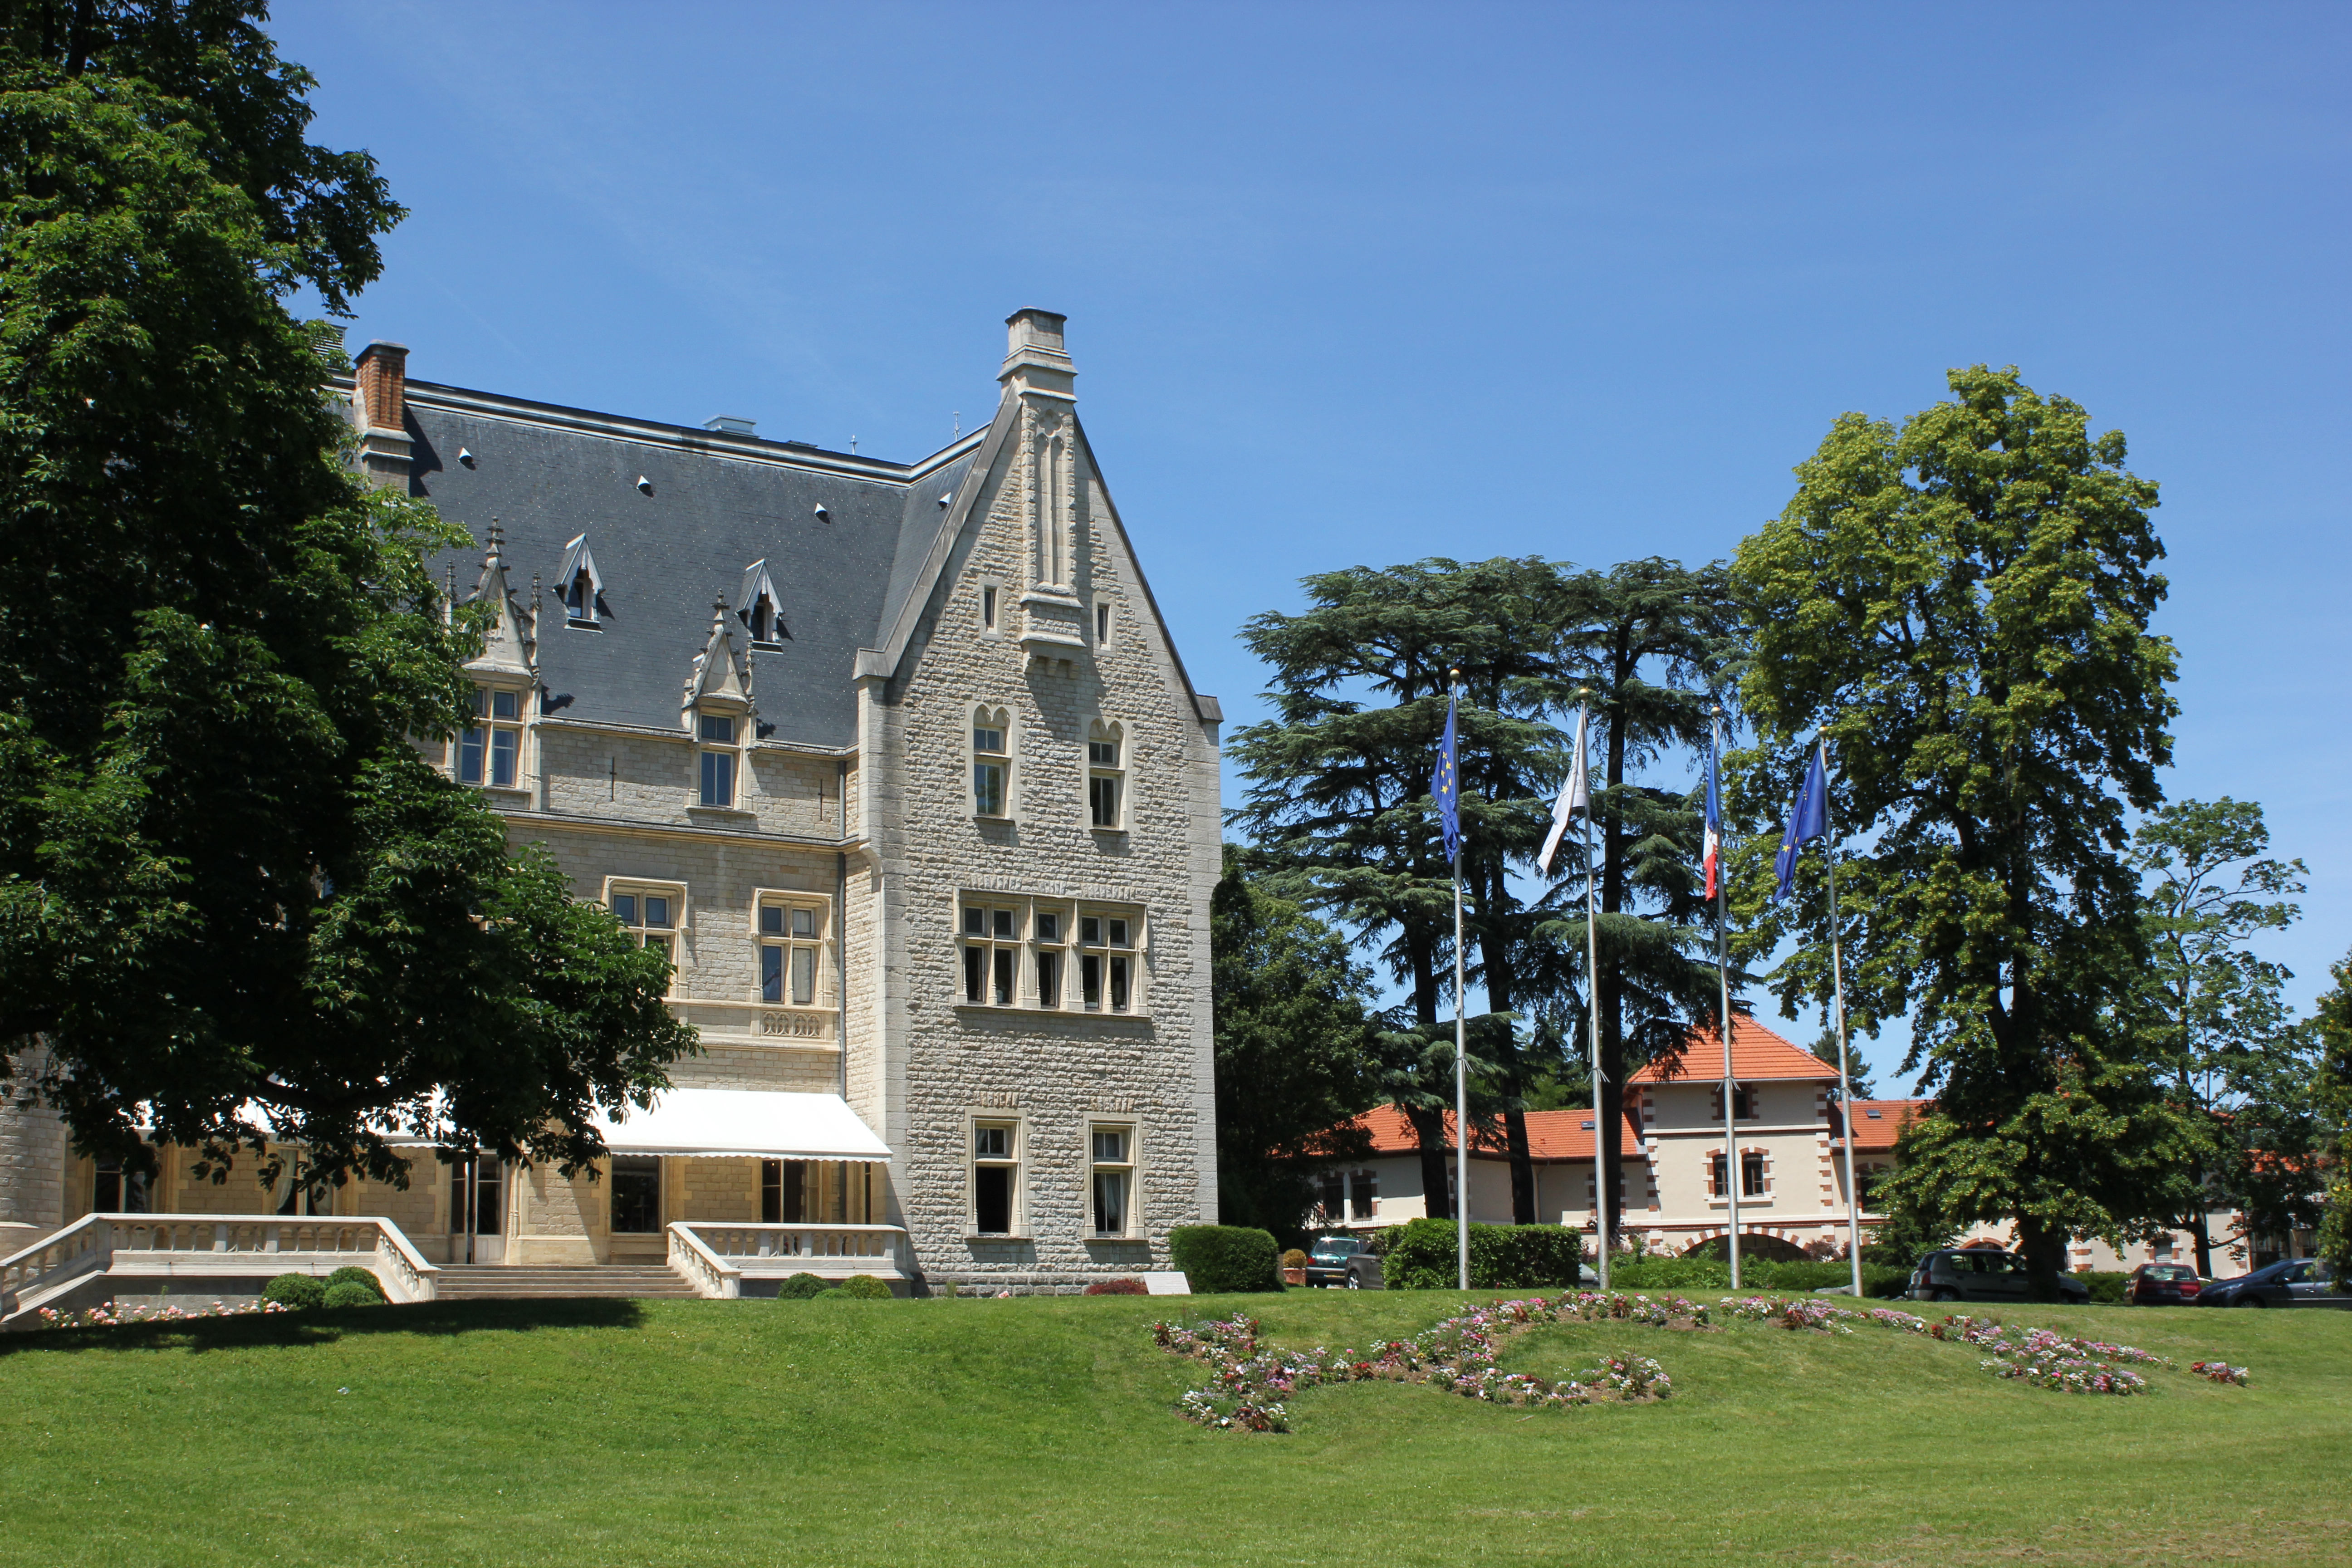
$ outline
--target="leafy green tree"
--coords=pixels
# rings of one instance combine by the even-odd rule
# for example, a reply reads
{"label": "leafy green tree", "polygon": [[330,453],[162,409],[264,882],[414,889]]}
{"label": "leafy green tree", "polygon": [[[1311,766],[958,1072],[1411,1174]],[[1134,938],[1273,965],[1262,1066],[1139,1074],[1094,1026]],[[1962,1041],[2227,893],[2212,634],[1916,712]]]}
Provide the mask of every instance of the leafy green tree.
{"label": "leafy green tree", "polygon": [[[1706,1063],[1678,1061],[1693,1024],[1719,1011],[1720,994],[1712,951],[1712,918],[1698,871],[1703,838],[1703,804],[1685,785],[1654,783],[1643,776],[1660,763],[1706,756],[1711,717],[1732,658],[1736,618],[1720,563],[1693,568],[1659,557],[1570,576],[1560,640],[1559,706],[1571,711],[1581,694],[1591,700],[1591,780],[1598,880],[1597,951],[1601,1069],[1600,1163],[1612,1237],[1623,1234],[1618,1194],[1623,1156],[1623,1089],[1628,1072],[1653,1060],[1675,1060],[1683,1073],[1708,1078]],[[1557,900],[1539,934],[1580,971],[1588,944],[1580,882],[1571,897]],[[1568,850],[1565,869],[1576,878],[1576,852]]]}
{"label": "leafy green tree", "polygon": [[[2167,1049],[2129,1027],[2147,951],[2125,815],[2158,805],[2157,770],[2169,759],[2174,650],[2148,624],[2166,590],[2150,516],[2157,487],[2127,471],[2122,434],[2095,434],[2079,405],[2033,393],[2016,370],[1952,371],[1951,398],[1894,426],[1847,414],[1798,471],[1799,489],[1780,516],[1742,542],[1732,570],[1751,639],[1743,707],[1764,744],[1744,758],[1734,807],[1761,821],[1783,812],[1815,728],[1831,739],[1849,1010],[1861,1026],[1909,1011],[1914,1040],[1905,1065],[1936,1090],[1935,1112],[1913,1130],[1889,1194],[1899,1205],[1966,1221],[2014,1220],[2041,1291],[2053,1291],[2071,1235],[2123,1237],[2159,1226],[2192,1205],[2206,1139],[2195,1117],[2169,1093]],[[1828,1000],[1830,975],[1819,855],[1805,858],[1801,897],[1769,905],[1769,841],[1754,846],[1738,894],[1759,943],[1804,939],[1775,982],[1785,1005]]]}
{"label": "leafy green tree", "polygon": [[1315,1197],[1314,1176],[1328,1165],[1367,1156],[1369,1141],[1345,1124],[1379,1101],[1381,1085],[1375,1022],[1368,1012],[1370,972],[1352,959],[1348,942],[1296,904],[1273,895],[1252,881],[1246,851],[1228,844],[1212,911],[1219,1190],[1222,1223],[1255,1226],[1295,1238]]}
{"label": "leafy green tree", "polygon": [[[1444,1113],[1454,1103],[1454,1046],[1444,1004],[1453,952],[1453,880],[1433,819],[1428,776],[1444,720],[1449,670],[1472,649],[1501,642],[1496,615],[1517,601],[1465,591],[1464,574],[1516,577],[1522,563],[1489,563],[1466,569],[1448,560],[1383,570],[1355,568],[1306,578],[1310,607],[1299,615],[1261,614],[1244,626],[1243,640],[1273,668],[1275,719],[1236,731],[1228,748],[1250,781],[1232,819],[1270,860],[1272,890],[1329,915],[1377,954],[1407,997],[1381,1037],[1386,1089],[1414,1125],[1432,1215],[1450,1215]],[[1465,772],[1463,803],[1465,901],[1486,881],[1481,859],[1526,838],[1537,805],[1528,798],[1489,800],[1468,772],[1471,759],[1556,747],[1558,735],[1538,721],[1465,701],[1456,728]],[[1483,1084],[1502,1076],[1492,1058],[1468,1063]],[[1507,1043],[1510,1031],[1485,1026],[1480,1039]],[[1496,690],[1512,689],[1513,677],[1496,676]],[[1489,1115],[1504,1109],[1481,1095]]]}
{"label": "leafy green tree", "polygon": [[2324,1209],[2318,1237],[2318,1252],[2332,1262],[2340,1278],[2352,1276],[2352,957],[2332,967],[2335,985],[2318,1000],[2314,1025],[2321,1044],[2316,1096],[2325,1130],[2315,1168],[2304,1173],[2306,1181],[2323,1187]]}
{"label": "leafy green tree", "polygon": [[2199,1201],[2176,1222],[2192,1236],[2200,1274],[2212,1274],[2208,1209],[2228,1202],[2242,1206],[2254,1231],[2264,1234],[2311,1225],[2311,1184],[2291,1172],[2306,1171],[2318,1132],[2310,1032],[2294,1026],[2281,994],[2291,972],[2253,953],[2250,944],[2261,933],[2284,930],[2300,912],[2287,898],[2303,890],[2303,863],[2272,858],[2261,805],[2225,798],[2216,802],[2184,802],[2165,805],[2137,829],[2132,863],[2147,880],[2142,922],[2149,957],[2144,996],[2151,1029],[2168,1047],[2171,1092],[2205,1120],[2215,1154]]}
{"label": "leafy green tree", "polygon": [[143,1159],[138,1128],[202,1151],[215,1173],[271,1141],[305,1145],[314,1175],[405,1177],[387,1130],[575,1165],[600,1151],[592,1110],[650,1092],[693,1038],[660,1007],[665,968],[598,912],[571,906],[543,858],[509,856],[499,819],[423,763],[412,740],[449,736],[467,711],[459,668],[478,623],[446,618],[420,558],[460,539],[422,505],[362,489],[346,460],[350,435],[321,393],[341,353],[286,309],[301,287],[337,310],[381,268],[374,238],[400,216],[368,156],[310,144],[309,74],[277,58],[255,3],[58,3],[0,11],[0,1039],[89,1151]]}

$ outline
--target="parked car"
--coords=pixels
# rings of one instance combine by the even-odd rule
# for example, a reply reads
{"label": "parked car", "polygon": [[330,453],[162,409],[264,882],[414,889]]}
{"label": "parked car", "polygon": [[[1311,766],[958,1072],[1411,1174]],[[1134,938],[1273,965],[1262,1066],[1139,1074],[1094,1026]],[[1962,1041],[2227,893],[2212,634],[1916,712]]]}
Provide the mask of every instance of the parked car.
{"label": "parked car", "polygon": [[1307,1255],[1305,1281],[1311,1287],[1338,1287],[1349,1289],[1383,1289],[1381,1259],[1371,1252],[1370,1241],[1350,1236],[1331,1236],[1318,1238]]}
{"label": "parked car", "polygon": [[[2031,1273],[2026,1260],[2016,1255],[1988,1249],[1954,1249],[1930,1253],[1915,1268],[1906,1294],[1910,1299],[1940,1301],[2024,1302],[2031,1292]],[[2057,1282],[2062,1300],[2070,1305],[2087,1304],[2090,1290],[2084,1282],[2062,1274]]]}
{"label": "parked car", "polygon": [[2202,1288],[2202,1280],[2192,1267],[2178,1264],[2145,1263],[2133,1271],[2126,1289],[2126,1301],[2133,1306],[2194,1304]]}
{"label": "parked car", "polygon": [[2352,1310],[2352,1281],[2338,1276],[2326,1261],[2317,1259],[2284,1260],[2233,1279],[2206,1283],[2196,1300],[2199,1305],[2246,1307],[2327,1307]]}

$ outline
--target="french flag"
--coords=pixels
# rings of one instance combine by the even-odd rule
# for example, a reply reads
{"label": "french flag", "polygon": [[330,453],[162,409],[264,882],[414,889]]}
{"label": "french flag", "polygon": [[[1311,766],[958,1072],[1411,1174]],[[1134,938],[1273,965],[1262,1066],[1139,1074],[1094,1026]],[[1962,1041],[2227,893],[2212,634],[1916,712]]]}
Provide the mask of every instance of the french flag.
{"label": "french flag", "polygon": [[1711,736],[1706,791],[1705,828],[1703,846],[1703,868],[1705,875],[1705,896],[1709,901],[1717,899],[1718,889],[1718,865],[1721,837],[1718,803],[1717,743]]}

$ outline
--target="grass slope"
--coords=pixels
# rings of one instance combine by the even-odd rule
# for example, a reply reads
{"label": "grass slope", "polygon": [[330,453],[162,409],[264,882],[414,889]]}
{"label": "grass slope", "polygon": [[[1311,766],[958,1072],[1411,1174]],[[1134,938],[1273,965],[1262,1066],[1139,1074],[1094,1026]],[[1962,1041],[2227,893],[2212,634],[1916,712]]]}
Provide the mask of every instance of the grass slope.
{"label": "grass slope", "polygon": [[1170,1412],[1196,1367],[1152,1347],[1146,1327],[1165,1308],[1256,1310],[1280,1342],[1349,1344],[1423,1329],[1464,1299],[1432,1293],[1296,1293],[1182,1303],[1116,1298],[1011,1300],[478,1303],[213,1321],[184,1330],[38,1333],[0,1341],[0,1560],[51,1564],[463,1563],[1624,1563],[2328,1562],[2352,1554],[2352,1314],[2098,1309],[2013,1316],[2191,1358],[2218,1355],[2255,1369],[2245,1390],[2152,1371],[2153,1396],[2095,1400],[1993,1380],[1966,1349],[1874,1330],[1836,1340],[1751,1324],[1699,1335],[1620,1325],[1546,1329],[1516,1342],[1509,1365],[1558,1377],[1607,1351],[1641,1351],[1665,1363],[1678,1392],[1664,1405],[1521,1413],[1394,1384],[1313,1390],[1293,1403],[1298,1432],[1271,1436],[1204,1432]]}

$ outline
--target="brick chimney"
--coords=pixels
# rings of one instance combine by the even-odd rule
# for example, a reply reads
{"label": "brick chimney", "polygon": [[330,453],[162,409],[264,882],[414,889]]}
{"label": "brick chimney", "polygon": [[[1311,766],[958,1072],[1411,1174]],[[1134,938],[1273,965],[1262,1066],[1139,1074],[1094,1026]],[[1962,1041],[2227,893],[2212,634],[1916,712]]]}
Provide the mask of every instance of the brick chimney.
{"label": "brick chimney", "polygon": [[1075,369],[1065,345],[1066,316],[1042,310],[1024,309],[1008,317],[1008,353],[999,380],[1015,393],[1037,394],[1074,403]]}
{"label": "brick chimney", "polygon": [[405,427],[404,404],[406,345],[374,341],[360,353],[355,363],[354,417],[361,433],[361,467],[369,482],[383,487],[406,489],[410,478],[412,443]]}

